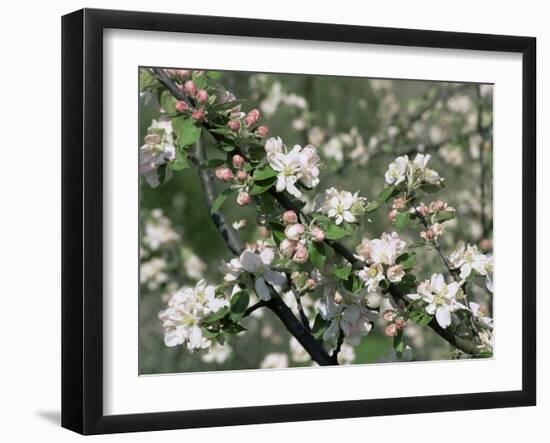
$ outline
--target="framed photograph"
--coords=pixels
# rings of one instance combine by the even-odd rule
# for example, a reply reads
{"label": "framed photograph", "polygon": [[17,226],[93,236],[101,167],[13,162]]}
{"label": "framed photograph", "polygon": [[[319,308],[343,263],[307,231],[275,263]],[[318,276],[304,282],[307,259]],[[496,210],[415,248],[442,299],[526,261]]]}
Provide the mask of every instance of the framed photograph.
{"label": "framed photograph", "polygon": [[84,9],[62,17],[63,184],[62,426],[83,434],[93,434],[536,405],[535,281],[536,240],[535,115],[535,38],[152,13]]}

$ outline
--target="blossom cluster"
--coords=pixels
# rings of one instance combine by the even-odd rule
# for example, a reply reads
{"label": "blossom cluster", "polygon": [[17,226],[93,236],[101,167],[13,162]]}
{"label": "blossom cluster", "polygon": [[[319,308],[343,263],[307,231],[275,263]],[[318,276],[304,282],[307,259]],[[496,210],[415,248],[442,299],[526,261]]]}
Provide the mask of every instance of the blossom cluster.
{"label": "blossom cluster", "polygon": [[158,120],[153,120],[148,129],[147,134],[144,138],[144,145],[141,146],[139,152],[139,171],[149,185],[153,188],[159,186],[160,182],[157,173],[157,169],[161,166],[173,161],[176,157],[176,150],[174,140],[171,120],[168,118],[161,118]]}
{"label": "blossom cluster", "polygon": [[326,192],[320,198],[317,205],[317,211],[333,219],[336,225],[340,225],[344,223],[358,223],[358,217],[364,214],[366,210],[367,199],[358,195],[358,192],[352,193],[348,191],[339,191],[333,187],[325,191]]}
{"label": "blossom cluster", "polygon": [[217,312],[224,307],[229,307],[229,301],[224,298],[218,298],[216,295],[215,287],[211,285],[207,285],[205,281],[201,279],[194,288],[188,287],[182,288],[171,297],[168,303],[168,308],[159,313],[159,318],[162,322],[164,330],[164,341],[167,346],[172,347],[184,344],[190,352],[207,349],[212,345],[211,339],[205,336],[203,328],[203,322],[209,315]]}
{"label": "blossom cluster", "polygon": [[425,304],[424,310],[431,315],[435,315],[436,320],[441,327],[445,329],[451,324],[451,314],[456,311],[462,309],[469,309],[457,300],[465,295],[464,294],[459,283],[457,282],[446,283],[442,274],[433,274],[430,279],[421,282],[417,289],[417,293],[409,294],[406,296],[412,300],[422,300]]}
{"label": "blossom cluster", "polygon": [[453,252],[449,257],[449,262],[452,269],[460,269],[460,278],[465,279],[469,278],[472,274],[482,276],[486,278],[486,286],[489,291],[493,292],[493,259],[492,255],[487,255],[480,253],[477,246],[468,244],[461,247]]}
{"label": "blossom cluster", "polygon": [[385,180],[388,185],[393,185],[397,186],[403,183],[409,191],[410,191],[424,184],[439,185],[443,182],[443,178],[434,170],[426,167],[431,157],[430,155],[418,154],[412,162],[407,155],[400,156],[390,163],[385,174]]}
{"label": "blossom cluster", "polygon": [[315,187],[319,182],[319,158],[316,147],[312,145],[308,145],[303,148],[299,145],[296,145],[289,151],[280,138],[269,138],[265,145],[265,149],[270,167],[277,172],[277,177],[276,188],[277,192],[281,192],[285,191],[297,198],[302,198],[302,193],[297,186],[298,182],[310,189]]}
{"label": "blossom cluster", "polygon": [[356,274],[365,282],[368,291],[371,292],[378,290],[380,282],[385,279],[391,282],[400,282],[405,274],[405,270],[402,265],[395,263],[400,254],[404,252],[406,244],[394,231],[392,234],[383,233],[380,239],[369,240],[367,237],[363,238],[361,243],[356,249],[356,257],[367,265]]}

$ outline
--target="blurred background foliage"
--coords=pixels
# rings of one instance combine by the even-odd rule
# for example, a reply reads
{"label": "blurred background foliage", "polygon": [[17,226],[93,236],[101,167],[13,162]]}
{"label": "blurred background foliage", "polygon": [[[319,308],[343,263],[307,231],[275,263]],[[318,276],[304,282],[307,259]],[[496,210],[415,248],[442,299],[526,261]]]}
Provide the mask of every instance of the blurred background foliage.
{"label": "blurred background foliage", "polygon": [[[485,252],[492,252],[492,85],[320,76],[224,72],[218,83],[244,101],[243,112],[258,107],[262,112],[262,124],[269,126],[270,136],[280,136],[287,145],[311,143],[318,147],[324,165],[316,191],[321,192],[332,186],[351,191],[360,191],[361,196],[374,199],[384,186],[384,173],[389,163],[398,155],[414,156],[418,152],[431,154],[430,166],[445,178],[446,187],[432,198],[444,200],[457,209],[456,219],[446,223],[446,232],[440,240],[444,250],[448,255],[461,243],[477,244]],[[162,328],[157,316],[169,297],[183,285],[192,285],[202,277],[214,285],[222,282],[219,264],[231,256],[205,208],[200,184],[195,169],[189,168],[175,174],[174,178],[159,188],[151,189],[142,179],[140,207],[141,248],[140,291],[140,343],[139,366],[142,374],[295,366],[310,366],[310,362],[271,311],[259,310],[243,321],[248,331],[234,336],[225,347],[214,348],[209,355],[191,354],[183,347],[168,348],[164,345]],[[429,329],[408,324],[405,329],[405,342],[412,348],[408,358],[419,360],[462,358],[450,346]],[[370,363],[393,360],[392,339],[384,335],[381,323],[355,348],[342,350],[342,363]],[[393,230],[387,216],[390,208],[383,206],[364,220],[355,237],[347,240],[347,246],[354,250],[363,235],[373,238]],[[261,237],[261,230],[255,222],[256,214],[252,206],[244,208],[227,201],[223,211],[232,223],[245,218],[249,222],[240,232],[244,241],[251,241]],[[152,121],[161,114],[155,97],[143,92],[140,96],[140,143]],[[428,278],[433,272],[446,272],[435,251],[419,250],[416,273],[419,280]],[[474,287],[474,297],[492,316],[492,303],[486,292]],[[214,149],[210,139],[202,136],[210,158],[224,157]],[[401,236],[409,243],[417,242],[419,230],[409,229]],[[308,300],[313,306],[319,291]]]}

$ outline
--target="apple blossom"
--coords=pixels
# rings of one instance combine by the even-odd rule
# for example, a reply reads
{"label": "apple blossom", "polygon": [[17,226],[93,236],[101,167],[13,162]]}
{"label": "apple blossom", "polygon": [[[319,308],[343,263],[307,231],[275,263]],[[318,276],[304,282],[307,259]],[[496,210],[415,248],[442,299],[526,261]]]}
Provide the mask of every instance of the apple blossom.
{"label": "apple blossom", "polygon": [[397,157],[388,167],[388,169],[385,174],[385,180],[387,184],[392,185],[397,185],[405,181],[407,168],[409,161],[408,156],[404,155],[405,156]]}
{"label": "apple blossom", "polygon": [[238,169],[242,167],[245,163],[246,162],[244,157],[238,154],[234,154],[232,158],[232,163],[234,167]]}
{"label": "apple blossom", "polygon": [[291,258],[293,255],[296,249],[297,243],[296,241],[290,240],[287,237],[280,242],[279,249],[284,257],[287,258]]}
{"label": "apple blossom", "polygon": [[191,115],[192,119],[198,122],[200,122],[204,120],[206,115],[205,111],[202,107],[201,109],[194,110]]}
{"label": "apple blossom", "polygon": [[247,181],[249,176],[247,172],[243,170],[238,170],[236,176],[237,180],[243,182]]}
{"label": "apple blossom", "polygon": [[382,315],[383,320],[388,321],[386,322],[391,322],[395,319],[396,315],[396,312],[390,309],[388,309],[384,311]]}
{"label": "apple blossom", "polygon": [[457,294],[461,291],[459,283],[455,282],[447,284],[442,274],[433,274],[430,280],[426,280],[419,284],[416,294],[408,294],[407,297],[412,300],[416,300],[420,299],[427,303],[425,307],[426,312],[431,315],[435,315],[436,320],[441,327],[445,329],[451,324],[451,313],[457,310],[467,308],[456,300]]}
{"label": "apple blossom", "polygon": [[238,193],[237,200],[236,200],[238,205],[242,206],[246,206],[251,203],[251,198],[249,194],[246,192],[242,191]]}
{"label": "apple blossom", "polygon": [[196,98],[199,103],[204,103],[208,102],[208,94],[206,90],[198,90],[196,94]]}
{"label": "apple blossom", "polygon": [[269,130],[267,126],[259,126],[256,130],[255,132],[258,136],[263,137],[267,136]]}
{"label": "apple blossom", "polygon": [[197,88],[195,84],[192,80],[189,80],[184,83],[183,88],[184,92],[191,96],[195,96],[195,95],[197,92]]}
{"label": "apple blossom", "polygon": [[387,277],[390,282],[400,282],[406,273],[401,265],[392,265],[394,266],[390,266],[387,270]]}
{"label": "apple blossom", "polygon": [[389,324],[385,329],[385,334],[388,336],[392,337],[396,336],[398,332],[396,324],[392,323],[393,324]]}
{"label": "apple blossom", "polygon": [[324,241],[325,239],[325,233],[322,229],[318,227],[314,227],[311,232],[312,240],[315,242],[320,243]]}
{"label": "apple blossom", "polygon": [[274,251],[270,248],[265,248],[258,254],[246,249],[241,255],[239,259],[242,267],[244,271],[251,273],[255,275],[255,291],[259,298],[265,301],[271,299],[271,292],[268,286],[268,284],[275,286],[283,286],[286,282],[286,277],[283,273],[274,271],[269,267],[274,258]]}
{"label": "apple blossom", "polygon": [[296,212],[292,210],[288,210],[283,213],[282,217],[282,221],[286,224],[293,224],[297,223],[298,219]]}
{"label": "apple blossom", "polygon": [[287,239],[292,240],[299,240],[304,233],[305,231],[304,225],[297,223],[295,224],[291,224],[286,227],[284,232]]}
{"label": "apple blossom", "polygon": [[177,102],[176,100],[175,107],[174,105],[176,111],[182,113],[188,110],[189,108],[188,104],[184,101],[182,100],[178,100]]}
{"label": "apple blossom", "polygon": [[307,249],[303,244],[299,243],[298,244],[294,254],[292,258],[296,263],[300,263],[301,264],[307,262],[308,258],[308,253]]}
{"label": "apple blossom", "polygon": [[351,223],[357,223],[357,216],[364,213],[366,198],[358,196],[358,192],[353,193],[346,191],[339,191],[334,188],[331,188],[325,191],[324,201],[321,205],[318,211],[333,219],[336,225],[340,225],[344,222]]}
{"label": "apple blossom", "polygon": [[229,122],[227,124],[228,128],[235,132],[238,132],[240,128],[240,121],[238,120],[229,120]]}
{"label": "apple blossom", "polygon": [[233,179],[233,173],[230,168],[225,167],[221,167],[216,169],[215,174],[216,176],[219,180],[227,182]]}
{"label": "apple blossom", "polygon": [[144,178],[147,183],[153,188],[159,186],[160,182],[157,173],[157,168],[176,159],[176,150],[174,142],[171,120],[167,119],[160,119],[158,120],[153,120],[144,139],[145,144],[140,147],[139,152],[139,172]]}
{"label": "apple blossom", "polygon": [[168,303],[168,308],[159,313],[159,318],[162,322],[165,334],[164,339],[166,346],[173,347],[178,345],[185,344],[190,352],[210,347],[212,343],[210,339],[206,338],[203,334],[202,327],[202,320],[212,313],[214,313],[225,307],[229,307],[229,301],[225,299],[217,298],[215,292],[214,286],[207,285],[205,281],[201,279],[194,288],[188,287],[182,288],[171,297]]}

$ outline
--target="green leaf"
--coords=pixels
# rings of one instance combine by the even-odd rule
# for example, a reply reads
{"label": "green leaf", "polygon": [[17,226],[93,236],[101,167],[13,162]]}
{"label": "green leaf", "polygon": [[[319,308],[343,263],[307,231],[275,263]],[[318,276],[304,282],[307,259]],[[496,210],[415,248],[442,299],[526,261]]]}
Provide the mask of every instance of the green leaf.
{"label": "green leaf", "polygon": [[202,131],[202,127],[195,125],[193,120],[189,118],[183,117],[178,117],[173,119],[172,120],[172,126],[177,136],[178,143],[182,146],[190,145],[196,142],[200,138]]}
{"label": "green leaf", "polygon": [[246,331],[246,328],[241,325],[240,324],[235,322],[231,322],[223,325],[222,328],[224,332],[232,334],[236,334],[243,331]]}
{"label": "green leaf", "polygon": [[159,179],[160,186],[164,185],[165,184],[171,179],[173,175],[172,170],[168,168],[166,164],[162,164],[157,170],[157,174]]}
{"label": "green leaf", "polygon": [[234,109],[245,102],[245,100],[234,100],[236,101],[224,102],[220,102],[214,105],[212,105],[211,110],[213,112],[222,112]]}
{"label": "green leaf", "polygon": [[377,199],[378,200],[383,202],[387,201],[390,197],[392,197],[397,190],[395,185],[390,185],[382,190]]}
{"label": "green leaf", "polygon": [[347,235],[347,233],[345,229],[341,228],[334,224],[323,225],[326,239],[332,240],[336,240],[341,238]]}
{"label": "green leaf", "polygon": [[228,144],[224,144],[220,147],[226,152],[231,152],[235,150],[237,148],[233,145]]}
{"label": "green leaf", "polygon": [[452,211],[440,211],[436,214],[435,221],[435,222],[440,223],[453,219],[455,217],[455,213]]}
{"label": "green leaf", "polygon": [[390,286],[390,282],[388,280],[384,279],[379,282],[379,286],[382,290],[382,294],[383,292],[384,294],[388,292]]}
{"label": "green leaf", "polygon": [[260,167],[255,169],[253,176],[255,180],[263,180],[268,179],[277,175],[277,172],[272,169],[269,165],[264,165],[266,166]]}
{"label": "green leaf", "polygon": [[333,268],[332,270],[332,274],[338,278],[339,278],[343,280],[347,280],[352,270],[351,266],[343,266],[345,267]]}
{"label": "green leaf", "polygon": [[232,321],[236,322],[241,319],[245,312],[248,306],[249,302],[249,294],[245,291],[240,291],[233,295],[230,302],[230,313],[229,317]]}
{"label": "green leaf", "polygon": [[208,79],[207,75],[203,74],[197,74],[197,71],[193,71],[192,78],[193,81],[198,89],[205,89],[207,85],[207,79]]}
{"label": "green leaf", "polygon": [[225,160],[221,159],[210,159],[198,167],[199,170],[210,169],[217,168],[223,165],[225,165]]}
{"label": "green leaf", "polygon": [[205,337],[209,339],[215,339],[219,335],[219,331],[211,331],[204,327],[201,327],[202,332],[204,337]]}
{"label": "green leaf", "polygon": [[171,114],[175,113],[175,107],[176,99],[169,91],[165,90],[161,93],[160,98],[160,104],[163,110],[167,113]]}
{"label": "green leaf", "polygon": [[317,314],[316,318],[315,316],[314,324],[312,328],[312,334],[316,339],[320,339],[323,335],[330,325],[331,322],[322,318],[320,314]]}
{"label": "green leaf", "polygon": [[396,217],[394,221],[394,226],[396,230],[396,231],[401,232],[406,227],[410,220],[410,216],[409,212],[399,212]]}
{"label": "green leaf", "polygon": [[264,193],[272,187],[276,180],[276,177],[272,177],[270,178],[265,180],[261,180],[255,181],[250,191],[251,196],[252,195],[256,195]]}
{"label": "green leaf", "polygon": [[170,168],[175,171],[180,171],[190,167],[186,151],[180,148],[179,147],[176,151],[176,159],[172,162],[169,165]]}
{"label": "green leaf", "polygon": [[365,209],[365,210],[367,213],[372,212],[379,208],[380,206],[380,205],[379,201],[369,201],[367,205]]}
{"label": "green leaf", "polygon": [[145,90],[149,90],[156,89],[159,85],[159,84],[155,77],[146,69],[141,68],[140,72],[139,81],[139,86],[141,91]]}
{"label": "green leaf", "polygon": [[394,338],[393,342],[393,346],[396,351],[397,355],[400,357],[403,352],[405,349],[405,343],[404,343],[402,331],[399,331],[397,335]]}
{"label": "green leaf", "polygon": [[218,71],[208,71],[206,74],[208,78],[213,79],[211,80],[216,80],[222,77],[222,73]]}
{"label": "green leaf", "polygon": [[324,244],[322,243],[311,242],[308,249],[308,253],[310,262],[317,268],[322,269],[326,261],[326,249]]}
{"label": "green leaf", "polygon": [[404,269],[405,270],[409,270],[413,268],[416,262],[417,254],[414,252],[405,252],[397,257],[396,262],[397,264],[401,265]]}
{"label": "green leaf", "polygon": [[234,190],[230,188],[226,188],[224,191],[217,196],[212,205],[211,210],[210,212],[213,213],[220,209],[221,207],[229,196],[234,192]]}
{"label": "green leaf", "polygon": [[441,186],[440,185],[425,183],[420,186],[420,188],[421,190],[427,193],[434,193],[438,192],[441,188]]}
{"label": "green leaf", "polygon": [[281,223],[275,222],[270,222],[269,225],[272,231],[274,238],[279,242],[280,242],[285,239],[285,235],[284,232],[285,228]]}
{"label": "green leaf", "polygon": [[222,319],[231,310],[227,307],[223,307],[217,311],[208,315],[208,316],[203,319],[203,322],[208,323],[213,323]]}
{"label": "green leaf", "polygon": [[410,312],[409,314],[409,318],[419,325],[421,326],[425,326],[429,324],[433,318],[433,316],[428,314],[424,309],[420,308],[421,309],[416,309]]}

